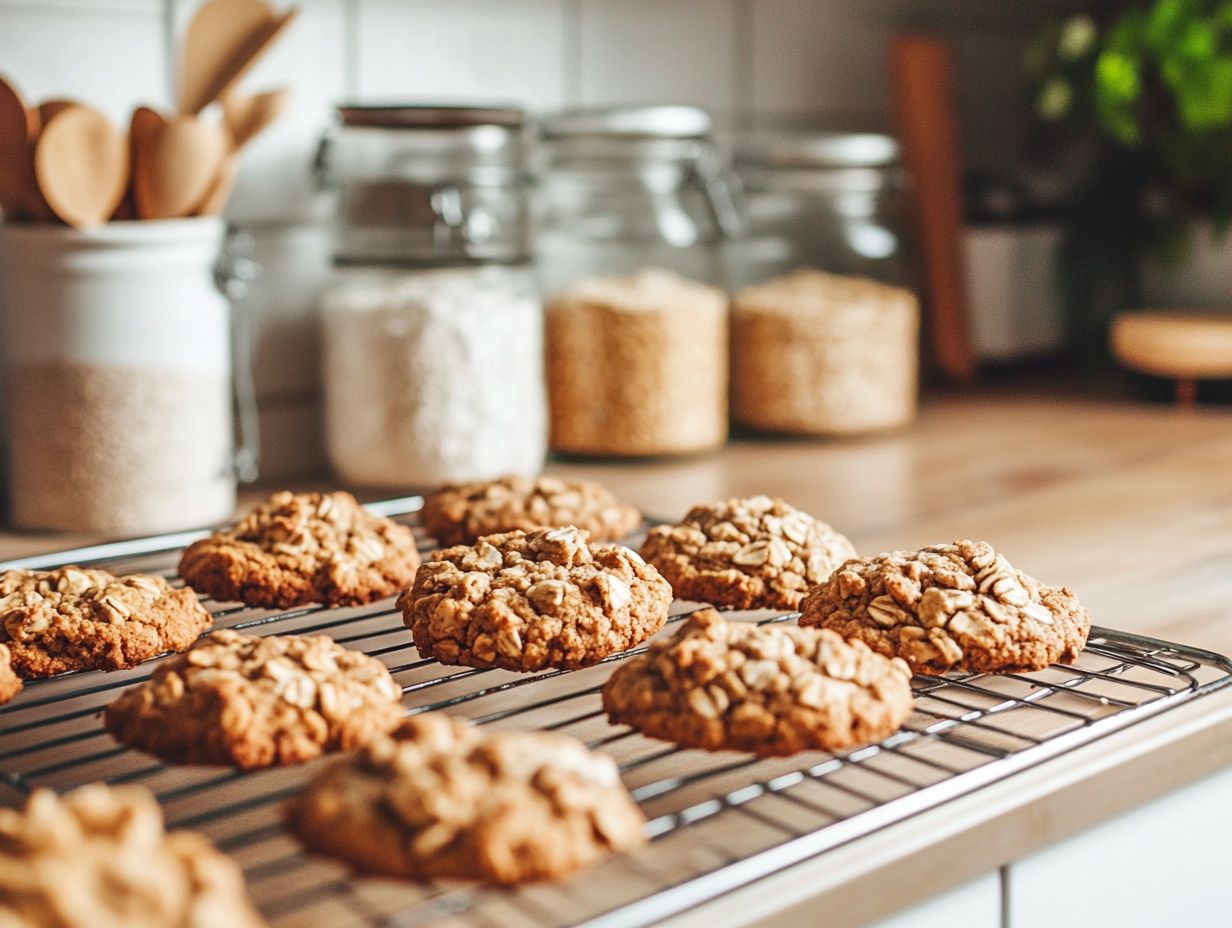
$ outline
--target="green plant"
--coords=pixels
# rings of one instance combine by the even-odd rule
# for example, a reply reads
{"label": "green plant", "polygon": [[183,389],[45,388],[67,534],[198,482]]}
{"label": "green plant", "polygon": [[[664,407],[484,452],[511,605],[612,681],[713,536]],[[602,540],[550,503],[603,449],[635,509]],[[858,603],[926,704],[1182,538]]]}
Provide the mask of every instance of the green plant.
{"label": "green plant", "polygon": [[1088,14],[1046,24],[1037,35],[1028,56],[1035,114],[1051,151],[1085,150],[1082,179],[1072,194],[1062,264],[1067,294],[1080,336],[1102,338],[1100,303],[1134,298],[1141,259],[1148,254],[1173,265],[1184,264],[1195,219],[1209,222],[1216,236],[1224,236],[1232,222],[1232,0],[1155,0],[1121,5],[1111,12]]}

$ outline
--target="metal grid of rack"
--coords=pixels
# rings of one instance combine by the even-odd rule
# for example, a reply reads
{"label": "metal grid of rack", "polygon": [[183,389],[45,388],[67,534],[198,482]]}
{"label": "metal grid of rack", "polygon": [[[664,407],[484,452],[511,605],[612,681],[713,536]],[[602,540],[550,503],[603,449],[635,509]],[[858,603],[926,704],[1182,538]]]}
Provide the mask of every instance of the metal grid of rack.
{"label": "metal grid of rack", "polygon": [[[815,753],[765,760],[742,754],[687,751],[608,724],[600,708],[599,689],[621,654],[585,670],[527,675],[447,666],[419,658],[391,600],[369,606],[335,610],[313,607],[274,612],[209,601],[216,625],[256,633],[324,633],[382,659],[402,686],[407,713],[444,710],[491,726],[560,730],[616,757],[627,785],[648,816],[651,841],[643,850],[602,862],[577,879],[507,891],[447,882],[416,884],[356,877],[332,862],[308,856],[280,827],[280,803],[298,790],[319,764],[244,774],[224,769],[171,767],[115,744],[99,725],[98,713],[121,689],[148,677],[152,663],[119,674],[77,673],[29,683],[19,698],[0,710],[0,777],[14,802],[37,786],[65,790],[93,781],[142,784],[156,792],[171,826],[197,828],[241,862],[258,906],[276,926],[382,926],[404,928],[432,923],[475,926],[640,925],[657,920],[1012,774],[1232,682],[1232,662],[1220,655],[1098,628],[1078,662],[1037,673],[915,678],[915,712],[901,731],[879,744],[838,755]],[[85,561],[118,572],[148,571],[172,577],[179,549],[192,533],[84,549],[19,562],[30,567]],[[418,498],[373,506],[414,525]],[[748,622],[791,621],[794,614],[733,613]],[[676,602],[666,633],[692,609]]]}

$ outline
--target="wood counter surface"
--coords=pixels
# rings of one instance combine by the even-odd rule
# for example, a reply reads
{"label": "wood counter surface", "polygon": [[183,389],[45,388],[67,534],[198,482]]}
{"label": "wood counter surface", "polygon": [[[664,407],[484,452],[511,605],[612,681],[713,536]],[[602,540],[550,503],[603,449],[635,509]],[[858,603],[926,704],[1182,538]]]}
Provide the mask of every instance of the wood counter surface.
{"label": "wood counter surface", "polygon": [[[936,398],[926,403],[916,424],[893,434],[856,440],[736,440],[720,453],[686,460],[627,463],[552,462],[552,472],[598,479],[654,517],[677,518],[690,504],[733,495],[776,494],[835,525],[864,552],[916,547],[966,536],[990,541],[1017,566],[1042,580],[1072,587],[1089,607],[1096,623],[1232,654],[1232,409],[1185,410],[1099,398],[1066,398],[1003,390],[972,397]],[[771,918],[775,925],[815,925],[818,910],[837,928],[860,925],[1011,861],[1232,763],[1232,687],[878,832],[874,832],[671,920],[682,928]],[[102,540],[89,536],[0,534],[0,560]],[[292,489],[320,488],[328,483],[293,482]],[[244,507],[270,489],[245,492]]]}
{"label": "wood counter surface", "polygon": [[[552,462],[549,471],[598,479],[655,517],[677,518],[693,503],[734,495],[775,494],[833,524],[865,552],[914,547],[966,537],[988,540],[1026,573],[1075,590],[1100,624],[1232,653],[1232,408],[1185,410],[1118,400],[1018,395],[1004,389],[990,396],[935,398],[926,403],[915,425],[880,437],[828,441],[803,439],[736,440],[719,453],[690,459],[643,462]],[[100,541],[94,536],[0,533],[0,560]],[[247,490],[244,506],[269,490]],[[291,488],[322,487],[321,481],[298,481]]]}

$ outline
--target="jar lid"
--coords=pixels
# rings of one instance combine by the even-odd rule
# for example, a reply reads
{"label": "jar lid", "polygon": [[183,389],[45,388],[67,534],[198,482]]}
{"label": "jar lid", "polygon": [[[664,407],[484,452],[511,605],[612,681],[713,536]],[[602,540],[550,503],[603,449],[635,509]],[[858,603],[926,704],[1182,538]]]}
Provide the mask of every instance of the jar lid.
{"label": "jar lid", "polygon": [[546,116],[541,120],[540,127],[543,137],[548,140],[594,137],[637,139],[706,139],[713,129],[713,120],[707,111],[699,107],[684,105],[646,105],[567,110]]}
{"label": "jar lid", "polygon": [[879,133],[820,132],[816,133],[776,133],[756,136],[737,145],[735,159],[738,164],[758,167],[792,169],[884,168],[898,164],[900,150],[898,142],[891,136]]}
{"label": "jar lid", "polygon": [[516,107],[499,105],[402,104],[341,104],[336,107],[340,125],[350,128],[426,129],[430,130],[451,129],[464,129],[485,126],[495,126],[512,129],[520,128],[524,121],[524,112]]}

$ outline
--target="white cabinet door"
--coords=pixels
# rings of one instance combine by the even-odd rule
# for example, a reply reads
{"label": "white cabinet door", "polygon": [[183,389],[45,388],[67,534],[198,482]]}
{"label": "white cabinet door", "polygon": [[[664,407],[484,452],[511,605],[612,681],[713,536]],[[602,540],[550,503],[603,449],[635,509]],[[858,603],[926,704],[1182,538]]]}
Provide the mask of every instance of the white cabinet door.
{"label": "white cabinet door", "polygon": [[999,871],[994,871],[957,888],[940,894],[925,902],[873,924],[870,928],[1001,928],[1001,891]]}
{"label": "white cabinet door", "polygon": [[1092,928],[1099,925],[1120,928],[1158,928],[1162,926],[1232,926],[1232,878],[1229,874],[1228,836],[1232,833],[1232,770],[1225,770],[1012,864],[1008,882],[1008,928]]}

